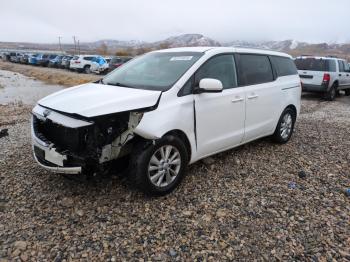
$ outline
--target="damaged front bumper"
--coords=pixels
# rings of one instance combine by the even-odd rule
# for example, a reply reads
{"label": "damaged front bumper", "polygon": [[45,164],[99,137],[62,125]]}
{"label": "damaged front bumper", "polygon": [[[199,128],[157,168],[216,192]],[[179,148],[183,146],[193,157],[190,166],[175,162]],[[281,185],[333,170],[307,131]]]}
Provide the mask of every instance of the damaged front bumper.
{"label": "damaged front bumper", "polygon": [[48,119],[56,123],[64,122],[66,126],[71,128],[75,128],[92,125],[92,123],[74,119],[68,117],[53,111],[50,111],[40,106],[36,106],[33,110],[33,116],[31,120],[31,130],[32,144],[33,154],[34,158],[39,165],[44,168],[52,172],[58,173],[69,174],[78,174],[82,173],[82,166],[79,165],[75,166],[67,162],[69,156],[61,153],[57,151],[55,145],[51,142],[46,139],[43,135],[38,133],[35,129],[35,121],[41,120],[45,121]]}
{"label": "damaged front bumper", "polygon": [[38,164],[46,169],[57,173],[74,174],[78,174],[86,171],[95,173],[101,171],[111,163],[111,161],[126,155],[131,152],[132,144],[131,140],[134,138],[134,130],[141,120],[143,113],[133,112],[124,112],[106,116],[101,116],[94,118],[83,118],[62,113],[38,105],[33,108],[32,115],[33,113],[31,128],[32,144],[34,157]]}

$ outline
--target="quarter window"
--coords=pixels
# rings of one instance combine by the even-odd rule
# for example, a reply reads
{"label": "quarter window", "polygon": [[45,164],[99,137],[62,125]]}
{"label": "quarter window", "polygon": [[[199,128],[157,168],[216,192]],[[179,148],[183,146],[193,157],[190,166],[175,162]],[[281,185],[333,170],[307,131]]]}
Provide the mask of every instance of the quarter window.
{"label": "quarter window", "polygon": [[276,70],[278,76],[280,77],[292,75],[296,75],[298,74],[297,69],[292,59],[285,57],[281,57],[273,56],[271,57],[270,57],[273,64]]}
{"label": "quarter window", "polygon": [[245,85],[252,85],[265,83],[270,82],[274,80],[271,64],[268,57],[264,55],[260,55],[240,54],[240,73],[243,79]]}
{"label": "quarter window", "polygon": [[233,55],[222,55],[216,56],[207,61],[197,72],[195,75],[195,86],[199,86],[200,80],[207,78],[211,78],[216,79],[221,81],[224,89],[232,88],[237,87],[237,81],[235,65],[234,59]]}
{"label": "quarter window", "polygon": [[339,71],[340,72],[345,72],[344,64],[343,61],[339,60],[338,59]]}

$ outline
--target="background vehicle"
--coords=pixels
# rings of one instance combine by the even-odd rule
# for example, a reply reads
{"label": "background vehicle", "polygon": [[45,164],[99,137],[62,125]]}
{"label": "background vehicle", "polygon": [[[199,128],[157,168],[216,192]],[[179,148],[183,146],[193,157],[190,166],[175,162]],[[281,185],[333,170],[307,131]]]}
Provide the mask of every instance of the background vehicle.
{"label": "background vehicle", "polygon": [[40,55],[38,54],[32,54],[34,55],[29,55],[28,60],[28,64],[32,65],[36,65],[37,63],[37,57]]}
{"label": "background vehicle", "polygon": [[29,57],[33,54],[23,54],[20,58],[20,63],[24,64],[28,64],[29,61]]}
{"label": "background vehicle", "polygon": [[58,55],[54,58],[49,60],[49,62],[48,66],[51,67],[56,67],[56,68],[60,66],[62,61],[63,55]]}
{"label": "background vehicle", "polygon": [[20,61],[20,57],[23,55],[20,53],[19,53],[13,52],[15,53],[10,53],[10,61],[16,63],[18,63]]}
{"label": "background vehicle", "polygon": [[5,53],[2,53],[1,57],[3,61],[9,61],[10,59],[10,54],[7,52],[3,52]]}
{"label": "background vehicle", "polygon": [[91,71],[90,69],[92,64],[92,60],[99,56],[93,55],[78,55],[80,56],[75,56],[71,59],[70,64],[70,69],[80,72],[90,73]]}
{"label": "background vehicle", "polygon": [[37,57],[37,65],[42,66],[43,66],[47,67],[50,61],[51,60],[56,58],[58,56],[55,54],[42,54]]}
{"label": "background vehicle", "polygon": [[132,59],[132,57],[120,56],[115,56],[117,57],[112,57],[110,63],[109,61],[109,66],[108,70],[109,72],[112,71],[120,66],[125,63]]}
{"label": "background vehicle", "polygon": [[303,91],[310,92],[319,92],[324,94],[324,98],[331,101],[335,99],[336,95],[340,90],[344,90],[346,95],[350,95],[350,69],[348,64],[345,60],[332,57],[301,56],[295,59],[295,63],[298,69],[299,74],[302,82],[302,87]]}
{"label": "background vehicle", "polygon": [[69,69],[70,65],[70,60],[74,57],[72,56],[65,56],[62,58],[61,65],[60,67],[65,69]]}
{"label": "background vehicle", "polygon": [[106,58],[99,56],[92,59],[91,67],[90,68],[91,72],[98,74],[104,74],[108,72],[109,67],[109,63],[111,59],[112,58]]}
{"label": "background vehicle", "polygon": [[148,193],[162,195],[170,192],[178,185],[185,174],[187,165],[205,157],[212,155],[266,136],[272,136],[277,143],[286,143],[291,137],[300,107],[301,85],[297,70],[290,56],[277,52],[250,49],[197,47],[163,50],[149,53],[133,60],[109,74],[97,83],[90,83],[53,94],[39,101],[33,110],[32,132],[34,155],[39,164],[49,170],[72,174],[85,172],[92,174],[106,166],[112,166],[114,160],[123,157],[130,157],[130,178],[136,186]]}

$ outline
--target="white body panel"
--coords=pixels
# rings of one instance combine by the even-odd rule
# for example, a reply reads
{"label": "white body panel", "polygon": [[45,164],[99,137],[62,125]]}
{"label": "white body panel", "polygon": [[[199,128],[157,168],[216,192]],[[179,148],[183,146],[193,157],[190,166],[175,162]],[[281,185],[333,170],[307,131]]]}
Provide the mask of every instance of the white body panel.
{"label": "white body panel", "polygon": [[80,115],[86,117],[91,117],[115,113],[154,106],[157,102],[161,93],[160,91],[152,91],[128,88],[89,83],[79,86],[63,90],[41,99],[37,104],[62,112]]}

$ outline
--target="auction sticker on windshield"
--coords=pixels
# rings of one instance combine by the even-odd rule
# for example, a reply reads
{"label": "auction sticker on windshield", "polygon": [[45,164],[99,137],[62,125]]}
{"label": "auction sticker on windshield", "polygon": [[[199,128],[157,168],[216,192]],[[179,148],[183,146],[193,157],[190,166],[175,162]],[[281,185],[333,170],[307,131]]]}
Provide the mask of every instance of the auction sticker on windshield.
{"label": "auction sticker on windshield", "polygon": [[179,56],[177,57],[173,57],[169,60],[172,61],[188,61],[192,60],[193,56]]}

